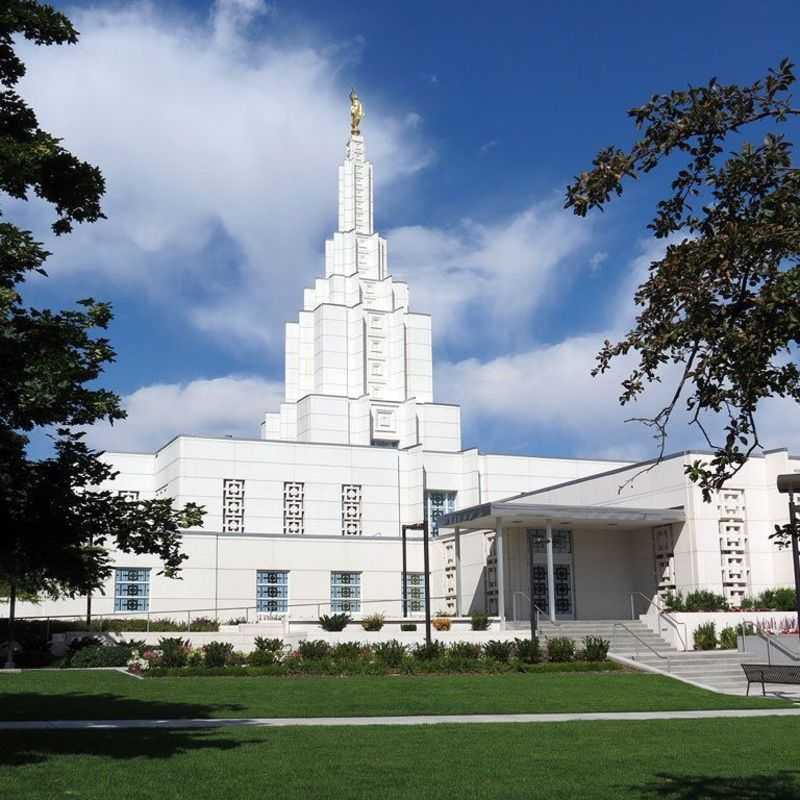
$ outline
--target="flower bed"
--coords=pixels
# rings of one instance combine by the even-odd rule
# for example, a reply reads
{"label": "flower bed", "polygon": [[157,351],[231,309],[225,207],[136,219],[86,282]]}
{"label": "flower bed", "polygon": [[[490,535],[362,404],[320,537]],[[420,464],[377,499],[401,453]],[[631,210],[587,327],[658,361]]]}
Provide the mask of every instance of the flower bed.
{"label": "flower bed", "polygon": [[449,645],[438,642],[408,646],[396,640],[367,644],[359,642],[342,642],[334,645],[322,640],[304,640],[294,650],[280,639],[266,639],[257,637],[255,650],[247,655],[234,651],[232,645],[214,641],[198,649],[193,649],[187,641],[177,638],[163,638],[158,647],[133,652],[128,665],[130,671],[155,677],[164,676],[236,675],[241,676],[430,674],[435,673],[486,673],[615,670],[619,666],[607,660],[608,642],[590,637],[578,651],[570,640],[549,640],[546,657],[536,640],[518,639],[511,641],[493,640],[482,645],[474,642],[455,642]]}

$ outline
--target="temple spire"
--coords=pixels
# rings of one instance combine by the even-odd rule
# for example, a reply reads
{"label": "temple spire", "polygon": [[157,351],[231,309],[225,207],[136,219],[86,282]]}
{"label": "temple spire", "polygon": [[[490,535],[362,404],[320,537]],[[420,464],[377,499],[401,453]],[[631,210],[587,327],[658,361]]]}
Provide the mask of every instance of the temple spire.
{"label": "temple spire", "polygon": [[360,136],[360,124],[364,117],[364,111],[363,106],[357,94],[355,89],[352,89],[350,95],[351,131],[351,135]]}

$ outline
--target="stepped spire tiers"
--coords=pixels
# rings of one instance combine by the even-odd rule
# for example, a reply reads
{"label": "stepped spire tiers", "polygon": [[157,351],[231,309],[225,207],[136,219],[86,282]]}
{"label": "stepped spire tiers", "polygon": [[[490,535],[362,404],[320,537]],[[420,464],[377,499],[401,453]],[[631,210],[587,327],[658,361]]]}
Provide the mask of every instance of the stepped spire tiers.
{"label": "stepped spire tiers", "polygon": [[386,241],[374,230],[374,190],[373,167],[366,157],[365,141],[359,127],[364,116],[363,105],[354,90],[351,94],[351,132],[338,173],[338,228],[325,244],[325,275],[304,291],[304,303],[297,322],[287,323],[285,337],[285,398],[278,413],[266,413],[262,429],[263,439],[372,445],[404,448],[422,444],[426,449],[453,452],[461,449],[460,410],[457,406],[433,404],[431,322],[429,315],[410,312],[408,284],[394,280],[389,272]]}

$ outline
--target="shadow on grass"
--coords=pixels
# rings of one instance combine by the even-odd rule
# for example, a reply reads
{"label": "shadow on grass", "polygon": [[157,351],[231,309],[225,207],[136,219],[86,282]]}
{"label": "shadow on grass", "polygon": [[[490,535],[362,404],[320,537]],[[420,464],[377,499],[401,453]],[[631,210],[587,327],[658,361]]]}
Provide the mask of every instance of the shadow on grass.
{"label": "shadow on grass", "polygon": [[783,770],[771,775],[755,775],[740,777],[686,775],[663,773],[657,774],[655,780],[643,786],[634,787],[642,792],[642,797],[664,800],[753,800],[800,800],[800,770]]}
{"label": "shadow on grass", "polygon": [[[251,741],[241,737],[223,737],[219,730],[172,730],[142,729],[138,730],[4,731],[0,732],[0,767],[19,767],[40,764],[59,757],[80,757],[107,758],[119,760],[134,759],[166,759],[193,751],[204,750],[227,751],[246,746],[264,744],[255,740]],[[102,762],[98,762],[98,768],[102,769]]]}
{"label": "shadow on grass", "polygon": [[224,711],[226,716],[237,717],[247,707],[241,704],[224,703],[214,704],[140,699],[108,693],[61,692],[53,693],[19,692],[2,696],[2,704],[0,708],[0,718],[4,721],[33,720],[93,720],[210,718]]}

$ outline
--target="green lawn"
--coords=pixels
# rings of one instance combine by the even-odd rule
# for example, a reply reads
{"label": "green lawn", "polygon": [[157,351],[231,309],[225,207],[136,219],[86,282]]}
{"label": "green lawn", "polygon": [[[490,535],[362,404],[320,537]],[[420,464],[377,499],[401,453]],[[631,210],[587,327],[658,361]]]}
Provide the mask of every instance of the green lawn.
{"label": "green lawn", "polygon": [[208,731],[125,731],[0,733],[0,795],[17,800],[76,798],[83,800],[217,800],[221,798],[294,800],[387,798],[476,800],[480,798],[571,800],[636,799],[691,800],[745,798],[749,800],[787,800],[800,798],[796,749],[798,721],[786,717],[742,720],[565,723],[553,724],[284,729],[242,728]]}
{"label": "green lawn", "polygon": [[107,719],[178,718],[397,715],[417,714],[554,712],[710,709],[790,705],[782,701],[757,698],[749,699],[715,694],[657,675],[634,673],[589,673],[364,677],[243,678],[223,677],[137,679],[115,672],[64,671],[0,674],[0,718],[7,720],[38,719]]}

